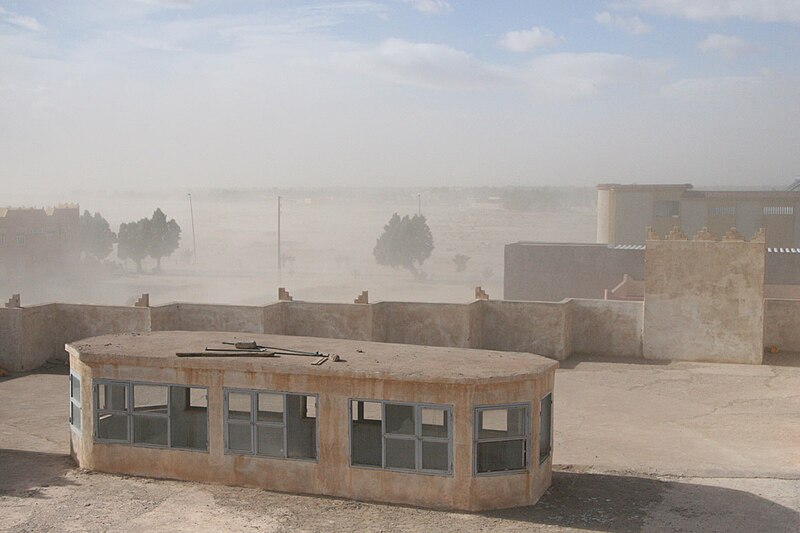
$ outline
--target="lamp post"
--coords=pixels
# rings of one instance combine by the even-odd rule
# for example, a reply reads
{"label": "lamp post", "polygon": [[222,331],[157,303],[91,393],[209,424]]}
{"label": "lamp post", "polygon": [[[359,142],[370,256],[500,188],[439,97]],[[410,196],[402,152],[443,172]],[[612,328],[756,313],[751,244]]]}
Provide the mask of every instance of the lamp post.
{"label": "lamp post", "polygon": [[193,262],[196,266],[196,244],[195,227],[193,213],[193,208],[192,197],[191,193],[187,193],[188,195],[190,205],[191,225],[192,229],[193,249]]}
{"label": "lamp post", "polygon": [[277,256],[278,278],[279,284],[282,279],[282,269],[281,246],[281,196],[277,196]]}

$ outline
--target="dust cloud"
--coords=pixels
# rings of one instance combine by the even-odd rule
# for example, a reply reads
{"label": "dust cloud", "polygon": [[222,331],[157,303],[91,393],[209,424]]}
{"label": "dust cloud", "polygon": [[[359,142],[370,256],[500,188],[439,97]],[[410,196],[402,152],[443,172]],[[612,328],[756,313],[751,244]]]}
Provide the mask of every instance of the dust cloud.
{"label": "dust cloud", "polygon": [[[228,189],[137,191],[74,191],[67,193],[22,193],[5,199],[9,205],[45,206],[65,202],[80,203],[80,211],[101,212],[116,233],[120,224],[150,216],[158,206],[182,228],[179,250],[162,260],[162,272],[153,272],[155,260],[145,259],[143,273],[137,273],[134,263],[116,258],[116,247],[102,264],[82,261],[78,272],[62,272],[55,275],[0,280],[0,294],[22,293],[23,305],[59,301],[113,305],[131,305],[140,292],[150,292],[152,305],[175,301],[259,305],[276,300],[278,286],[285,286],[296,300],[350,302],[363,290],[369,290],[370,301],[470,302],[475,285],[481,285],[494,299],[503,297],[503,245],[520,240],[576,242],[593,242],[595,237],[595,192],[593,188],[565,188],[483,187],[479,188],[267,189]],[[433,233],[434,251],[422,267],[424,279],[415,279],[408,271],[377,265],[372,253],[375,242],[393,213],[414,215],[420,207]],[[277,261],[277,197],[282,196],[282,269],[279,277]],[[188,192],[192,194],[196,243],[195,264]],[[459,272],[453,258],[458,254],[469,257],[465,268]]]}

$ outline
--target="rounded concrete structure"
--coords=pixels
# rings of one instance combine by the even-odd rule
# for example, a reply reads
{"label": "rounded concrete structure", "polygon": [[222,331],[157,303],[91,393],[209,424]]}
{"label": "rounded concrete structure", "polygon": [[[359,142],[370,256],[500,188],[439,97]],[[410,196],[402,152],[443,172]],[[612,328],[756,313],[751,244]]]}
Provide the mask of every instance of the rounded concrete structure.
{"label": "rounded concrete structure", "polygon": [[[273,490],[440,508],[475,511],[534,504],[550,485],[552,461],[552,395],[556,362],[534,354],[241,333],[170,331],[100,336],[68,344],[71,373],[71,453],[81,468],[106,472],[264,488]],[[225,343],[252,341],[269,348],[263,352],[245,352]],[[315,352],[339,356],[320,359]]]}

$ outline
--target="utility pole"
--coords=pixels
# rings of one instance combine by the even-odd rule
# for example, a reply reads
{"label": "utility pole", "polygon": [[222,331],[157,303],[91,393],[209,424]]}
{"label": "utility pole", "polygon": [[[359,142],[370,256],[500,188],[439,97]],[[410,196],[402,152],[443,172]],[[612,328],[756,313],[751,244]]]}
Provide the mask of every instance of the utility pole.
{"label": "utility pole", "polygon": [[188,193],[187,192],[190,204],[191,224],[192,228],[193,248],[193,262],[196,266],[196,244],[195,227],[193,213],[193,208],[192,197],[191,193]]}
{"label": "utility pole", "polygon": [[282,280],[282,268],[281,245],[281,196],[277,196],[277,256],[278,278],[279,284]]}
{"label": "utility pole", "polygon": [[421,193],[419,193],[417,194],[418,200],[418,215],[422,216],[421,215]]}

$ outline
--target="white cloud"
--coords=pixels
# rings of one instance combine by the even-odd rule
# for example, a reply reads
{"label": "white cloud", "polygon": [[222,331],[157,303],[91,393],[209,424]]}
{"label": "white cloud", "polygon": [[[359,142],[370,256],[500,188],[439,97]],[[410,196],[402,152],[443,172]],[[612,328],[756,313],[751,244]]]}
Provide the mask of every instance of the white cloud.
{"label": "white cloud", "polygon": [[711,34],[697,44],[698,49],[705,53],[715,53],[727,59],[732,59],[760,51],[759,47],[739,37],[720,34]]}
{"label": "white cloud", "polygon": [[635,35],[641,35],[649,32],[653,29],[641,20],[638,16],[624,16],[604,11],[595,15],[595,21],[600,24],[609,27],[619,29],[627,33]]}
{"label": "white cloud", "polygon": [[503,84],[509,80],[508,72],[503,69],[481,61],[470,54],[442,44],[409,42],[401,39],[387,39],[374,49],[334,55],[335,61],[351,69],[370,74],[375,74],[391,81],[432,88],[453,88],[470,89]]}
{"label": "white cloud", "polygon": [[765,22],[783,22],[800,23],[800,3],[796,0],[624,0],[616,5],[620,7],[631,7],[650,12],[697,21],[720,20],[732,18]]}
{"label": "white cloud", "polygon": [[534,26],[530,30],[510,31],[504,34],[500,40],[500,45],[508,50],[515,52],[528,52],[543,47],[552,46],[557,43],[557,39],[554,33],[547,28]]}
{"label": "white cloud", "polygon": [[664,97],[677,100],[692,101],[710,100],[718,101],[722,98],[739,97],[746,97],[754,95],[766,83],[761,78],[750,76],[728,76],[726,77],[689,78],[671,83],[661,88],[660,93]]}
{"label": "white cloud", "polygon": [[452,10],[452,7],[447,0],[403,0],[406,4],[410,4],[412,8],[420,12],[433,14],[438,13],[448,12]]}
{"label": "white cloud", "polygon": [[0,21],[33,32],[41,32],[46,28],[34,17],[23,15],[5,10],[4,8],[0,7]]}

